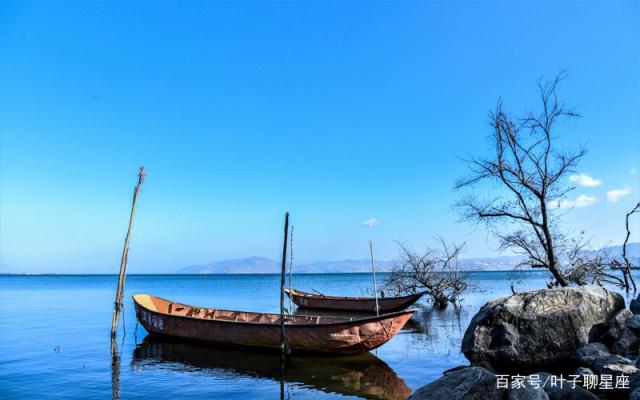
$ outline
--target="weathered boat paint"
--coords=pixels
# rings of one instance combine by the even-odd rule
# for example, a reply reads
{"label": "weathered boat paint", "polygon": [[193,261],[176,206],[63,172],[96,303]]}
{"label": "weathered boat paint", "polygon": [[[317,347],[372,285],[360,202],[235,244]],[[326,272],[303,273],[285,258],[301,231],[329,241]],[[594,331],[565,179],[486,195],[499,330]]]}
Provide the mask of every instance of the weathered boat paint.
{"label": "weathered boat paint", "polygon": [[[133,295],[137,318],[146,330],[150,333],[220,345],[278,350],[280,343],[280,315],[215,309],[187,305],[145,294]],[[357,319],[342,317],[290,315],[285,317],[285,338],[288,348],[293,352],[348,354],[356,354],[366,352],[376,348],[390,340],[405,324],[411,317],[415,310],[404,311]]]}
{"label": "weathered boat paint", "polygon": [[[367,312],[376,313],[376,302],[375,298],[363,297],[350,297],[328,296],[308,293],[293,289],[284,289],[287,294],[298,307],[312,309],[340,310],[345,311]],[[385,313],[399,311],[411,306],[423,296],[424,292],[414,294],[400,297],[394,297],[378,298],[379,313]]]}

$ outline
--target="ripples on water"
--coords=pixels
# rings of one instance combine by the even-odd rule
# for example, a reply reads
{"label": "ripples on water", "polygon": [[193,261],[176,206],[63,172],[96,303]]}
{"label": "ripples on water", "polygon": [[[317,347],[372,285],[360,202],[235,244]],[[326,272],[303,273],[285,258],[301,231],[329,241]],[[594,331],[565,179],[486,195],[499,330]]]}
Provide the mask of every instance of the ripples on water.
{"label": "ripples on water", "polygon": [[[0,399],[76,399],[102,399],[119,396],[123,399],[152,398],[228,399],[265,398],[327,399],[336,397],[384,399],[404,399],[413,390],[438,378],[444,370],[467,363],[460,351],[460,343],[467,325],[480,306],[490,299],[510,294],[512,284],[519,290],[545,287],[544,271],[517,275],[501,272],[471,274],[478,291],[467,296],[460,307],[450,307],[443,311],[432,310],[426,298],[422,300],[414,317],[396,337],[374,352],[355,357],[293,357],[287,371],[281,372],[278,355],[221,349],[146,337],[144,329],[136,324],[134,309],[130,296],[136,293],[147,293],[193,305],[263,312],[279,312],[279,276],[273,275],[132,275],[127,278],[124,327],[127,333],[119,339],[119,357],[112,361],[109,333],[117,276],[0,276],[0,332]],[[365,274],[334,274],[330,275],[294,275],[294,287],[306,291],[316,290],[327,294],[364,295],[370,291],[371,277]]]}

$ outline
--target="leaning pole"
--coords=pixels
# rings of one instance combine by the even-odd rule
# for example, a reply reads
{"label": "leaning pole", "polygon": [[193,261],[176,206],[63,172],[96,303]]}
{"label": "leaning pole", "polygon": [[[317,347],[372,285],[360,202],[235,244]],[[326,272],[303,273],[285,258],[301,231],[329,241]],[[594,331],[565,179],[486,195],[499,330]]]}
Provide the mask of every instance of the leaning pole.
{"label": "leaning pole", "polygon": [[112,322],[111,335],[112,340],[116,335],[120,312],[122,308],[122,302],[127,265],[129,244],[135,213],[136,204],[140,188],[145,179],[146,176],[143,165],[138,170],[138,182],[134,190],[131,212],[123,250],[121,260],[114,310]]}
{"label": "leaning pole", "polygon": [[285,286],[286,266],[287,246],[288,236],[289,214],[287,211],[285,215],[284,237],[283,246],[282,261],[281,276],[280,299],[280,337],[281,359],[283,362],[286,360],[285,331],[285,315],[284,294]]}

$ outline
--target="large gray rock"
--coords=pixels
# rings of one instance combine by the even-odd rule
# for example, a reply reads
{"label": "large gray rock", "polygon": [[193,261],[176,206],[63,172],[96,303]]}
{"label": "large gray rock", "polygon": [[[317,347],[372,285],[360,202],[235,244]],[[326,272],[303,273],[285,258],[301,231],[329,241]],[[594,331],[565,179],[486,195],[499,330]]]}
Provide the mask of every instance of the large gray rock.
{"label": "large gray rock", "polygon": [[537,373],[544,385],[544,389],[550,400],[598,400],[598,396],[578,385],[573,386],[572,382],[567,380],[555,377],[555,380],[550,379],[554,375],[547,373]]}
{"label": "large gray rock", "polygon": [[634,315],[627,309],[623,309],[618,312],[608,321],[606,330],[599,340],[606,344],[611,346],[617,339],[627,326],[627,321]]}
{"label": "large gray rock", "polygon": [[593,370],[598,375],[610,375],[614,377],[625,375],[630,376],[640,371],[634,364],[632,360],[622,356],[613,354],[615,355],[602,356],[596,359],[593,364]]}
{"label": "large gray rock", "polygon": [[543,387],[541,383],[534,384],[530,377],[526,377],[520,384],[516,384],[512,381],[506,397],[507,400],[548,400],[549,398]]}
{"label": "large gray rock", "polygon": [[636,372],[636,373],[630,375],[629,378],[629,390],[632,391],[637,390],[635,389],[640,389],[640,372]]}
{"label": "large gray rock", "polygon": [[619,311],[612,317],[611,322],[613,326],[617,327],[621,330],[625,328],[626,328],[628,320],[633,317],[634,314],[626,308]]}
{"label": "large gray rock", "polygon": [[589,376],[594,375],[594,373],[590,368],[584,367],[580,367],[575,370],[574,374],[580,376]]}
{"label": "large gray rock", "polygon": [[587,366],[592,366],[594,361],[598,358],[604,356],[611,355],[608,347],[602,343],[597,342],[593,342],[579,348],[570,356],[571,360],[580,365]]}
{"label": "large gray rock", "polygon": [[640,333],[640,315],[633,315],[633,316],[629,318],[626,322],[627,327],[636,333]]}
{"label": "large gray rock", "polygon": [[409,398],[411,400],[439,400],[443,399],[460,400],[503,400],[505,392],[503,389],[497,390],[497,379],[496,375],[486,369],[479,367],[465,367],[445,372],[443,376],[437,380],[416,390]]}
{"label": "large gray rock", "polygon": [[628,328],[624,328],[614,342],[611,348],[611,351],[616,354],[619,354],[625,356],[630,356],[637,355],[638,351],[638,339],[635,333]]}
{"label": "large gray rock", "polygon": [[632,313],[635,314],[640,314],[640,293],[636,298],[631,300],[629,308]]}
{"label": "large gray rock", "polygon": [[496,365],[505,366],[509,364],[526,367],[543,366],[566,358],[574,351],[599,337],[610,319],[619,311],[624,308],[624,301],[621,295],[609,291],[599,286],[588,285],[579,287],[549,289],[519,293],[511,296],[494,300],[484,305],[474,317],[465,333],[462,344],[462,351],[468,359],[474,362],[485,361]]}

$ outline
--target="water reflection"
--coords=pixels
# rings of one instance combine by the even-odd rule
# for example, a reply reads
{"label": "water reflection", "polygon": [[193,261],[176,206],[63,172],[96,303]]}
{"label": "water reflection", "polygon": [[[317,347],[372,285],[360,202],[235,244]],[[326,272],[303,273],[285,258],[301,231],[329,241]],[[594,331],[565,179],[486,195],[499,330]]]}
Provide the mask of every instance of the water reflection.
{"label": "water reflection", "polygon": [[469,311],[467,308],[456,306],[450,306],[443,310],[436,309],[429,306],[420,306],[412,318],[405,326],[401,332],[408,340],[411,348],[418,349],[434,354],[451,354],[452,350],[459,349],[465,330],[470,318]]}
{"label": "water reflection", "polygon": [[112,400],[120,400],[120,370],[121,358],[118,349],[116,341],[112,339],[111,342],[111,368]]}
{"label": "water reflection", "polygon": [[280,381],[281,385],[285,382],[304,387],[318,389],[328,393],[388,400],[405,399],[412,393],[409,388],[384,361],[369,353],[351,357],[301,356],[292,357],[288,366],[284,371],[280,368],[279,355],[275,354],[249,352],[211,347],[188,343],[172,341],[149,335],[134,350],[132,363],[135,370],[169,365],[173,369],[177,363],[183,372],[206,371],[212,374],[226,374],[230,372],[237,375]]}

